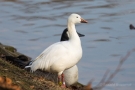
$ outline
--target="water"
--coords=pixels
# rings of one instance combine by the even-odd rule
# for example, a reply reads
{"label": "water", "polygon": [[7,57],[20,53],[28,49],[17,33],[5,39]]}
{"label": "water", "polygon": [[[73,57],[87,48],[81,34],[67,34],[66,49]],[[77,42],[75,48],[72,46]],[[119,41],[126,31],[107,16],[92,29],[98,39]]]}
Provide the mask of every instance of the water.
{"label": "water", "polygon": [[[121,57],[125,55],[127,52],[135,47],[135,30],[129,30],[129,24],[135,25],[135,1],[133,0],[75,0],[73,1],[67,0],[13,0],[0,0],[0,41],[4,44],[11,45],[17,48],[19,52],[26,54],[30,56],[34,59],[47,47],[51,44],[60,41],[60,36],[62,32],[66,27],[67,17],[72,13],[77,13],[81,15],[84,19],[88,20],[89,24],[81,24],[76,26],[77,31],[85,35],[85,37],[81,38],[83,51],[83,56],[82,60],[78,63],[79,73],[79,82],[86,84],[92,79],[94,79],[92,86],[95,86],[102,78],[108,68],[112,73],[118,64]],[[117,74],[112,80],[114,84],[105,86],[104,90],[135,90],[135,53],[132,53],[128,59],[124,63],[122,67],[122,71]]]}

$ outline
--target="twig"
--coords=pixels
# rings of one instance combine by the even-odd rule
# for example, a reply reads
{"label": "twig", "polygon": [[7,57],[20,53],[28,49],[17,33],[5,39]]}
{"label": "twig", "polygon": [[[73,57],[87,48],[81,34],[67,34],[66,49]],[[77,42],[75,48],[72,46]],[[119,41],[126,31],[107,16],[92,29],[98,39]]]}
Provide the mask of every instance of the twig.
{"label": "twig", "polygon": [[131,51],[127,52],[127,54],[125,56],[121,58],[119,63],[114,72],[110,74],[110,75],[106,81],[106,77],[108,76],[109,71],[107,70],[100,82],[99,81],[98,85],[93,88],[93,90],[100,90],[104,88],[107,84],[111,83],[111,81],[118,72],[120,71],[123,64],[132,53],[135,52],[135,48],[134,47]]}

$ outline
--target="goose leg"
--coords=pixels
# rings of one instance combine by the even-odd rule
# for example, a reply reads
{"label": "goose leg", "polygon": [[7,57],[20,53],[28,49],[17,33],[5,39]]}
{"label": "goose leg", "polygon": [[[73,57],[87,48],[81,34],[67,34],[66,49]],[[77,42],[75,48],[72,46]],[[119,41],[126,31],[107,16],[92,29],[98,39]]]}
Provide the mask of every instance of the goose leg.
{"label": "goose leg", "polygon": [[65,84],[63,71],[62,71],[58,73],[58,83],[61,87],[65,88],[67,86]]}
{"label": "goose leg", "polygon": [[62,76],[62,87],[66,88],[64,87],[66,87],[64,78],[64,74],[62,72],[61,78]]}
{"label": "goose leg", "polygon": [[59,75],[58,78],[58,83],[61,87],[62,84],[61,79],[61,75]]}

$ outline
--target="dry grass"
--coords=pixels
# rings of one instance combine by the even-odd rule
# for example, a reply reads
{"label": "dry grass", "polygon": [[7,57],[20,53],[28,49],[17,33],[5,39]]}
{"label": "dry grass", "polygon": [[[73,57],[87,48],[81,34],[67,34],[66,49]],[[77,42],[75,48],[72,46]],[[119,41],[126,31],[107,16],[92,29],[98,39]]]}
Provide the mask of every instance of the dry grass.
{"label": "dry grass", "polygon": [[20,86],[17,85],[12,83],[12,80],[10,78],[3,76],[4,77],[0,77],[0,90],[21,90]]}

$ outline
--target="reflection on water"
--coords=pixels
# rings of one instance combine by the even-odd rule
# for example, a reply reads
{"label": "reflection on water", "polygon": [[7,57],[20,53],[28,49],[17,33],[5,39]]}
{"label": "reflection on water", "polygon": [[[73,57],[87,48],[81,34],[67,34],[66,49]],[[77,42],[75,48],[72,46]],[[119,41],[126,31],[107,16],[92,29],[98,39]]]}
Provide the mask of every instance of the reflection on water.
{"label": "reflection on water", "polygon": [[[135,45],[134,38],[135,40],[135,30],[129,30],[129,24],[135,25],[135,7],[134,9],[135,1],[133,0],[76,0],[71,0],[73,1],[67,0],[0,0],[0,42],[17,47],[18,51],[27,54],[33,58],[33,59],[41,53],[46,47],[55,42],[59,42],[61,34],[66,27],[67,18],[70,14],[74,12],[79,14],[89,22],[88,24],[81,24],[76,26],[78,32],[85,34],[85,37],[81,38],[83,50],[83,56],[82,60],[78,63],[79,71],[79,82],[86,84],[90,79],[94,78],[93,85],[94,86],[100,81],[103,75],[108,68],[113,71],[118,63],[119,59],[124,55],[125,55],[127,51],[132,49]],[[133,90],[135,82],[135,65],[134,67],[135,61],[135,53],[133,53],[128,59],[123,66],[123,70],[117,74],[117,76],[112,80],[116,83],[129,83],[132,85],[129,87],[125,87],[119,86],[113,87],[109,86],[104,89],[107,90],[120,89],[120,90],[128,88],[128,90]]]}

